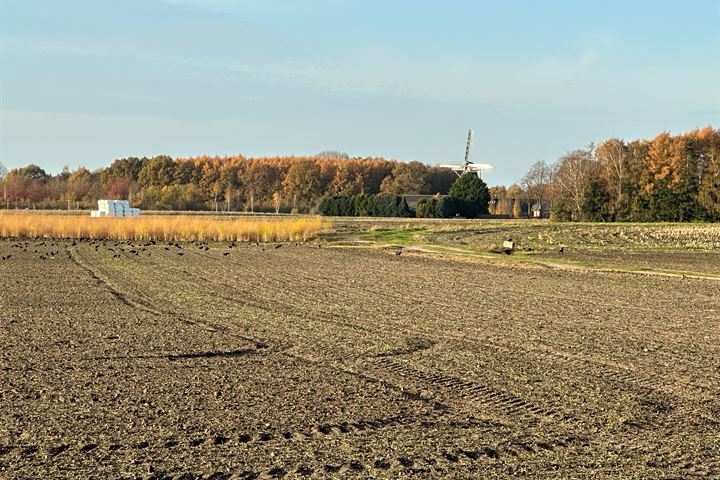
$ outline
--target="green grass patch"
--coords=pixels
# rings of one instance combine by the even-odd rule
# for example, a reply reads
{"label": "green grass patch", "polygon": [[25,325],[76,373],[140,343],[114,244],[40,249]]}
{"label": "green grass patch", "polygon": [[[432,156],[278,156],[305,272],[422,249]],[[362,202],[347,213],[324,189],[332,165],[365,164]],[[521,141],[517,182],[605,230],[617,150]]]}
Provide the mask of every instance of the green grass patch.
{"label": "green grass patch", "polygon": [[[690,271],[695,269],[669,268],[662,260],[648,259],[649,265],[635,264],[628,258],[621,266],[615,254],[626,253],[665,253],[670,256],[673,252],[712,251],[720,250],[720,224],[656,224],[560,223],[521,221],[465,221],[451,220],[422,223],[404,220],[372,224],[347,222],[331,241],[339,242],[344,238],[359,241],[371,248],[392,245],[403,247],[415,247],[423,251],[478,258],[512,264],[528,263],[560,268],[575,268],[636,273],[647,273],[718,279],[718,273]],[[584,252],[588,258],[561,258],[555,254],[562,246],[570,254]],[[510,255],[502,255],[504,241],[510,238],[515,242],[515,251]],[[610,254],[607,259],[601,254]],[[699,263],[698,270],[704,270]]]}
{"label": "green grass patch", "polygon": [[427,230],[423,228],[419,228],[415,229],[380,229],[368,231],[361,234],[361,239],[381,243],[389,243],[403,245],[407,245],[424,241]]}

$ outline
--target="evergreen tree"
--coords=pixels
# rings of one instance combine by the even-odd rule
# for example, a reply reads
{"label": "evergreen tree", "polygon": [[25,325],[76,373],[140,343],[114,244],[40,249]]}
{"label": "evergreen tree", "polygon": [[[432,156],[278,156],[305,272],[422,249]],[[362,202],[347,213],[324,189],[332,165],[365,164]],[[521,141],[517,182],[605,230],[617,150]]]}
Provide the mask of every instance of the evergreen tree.
{"label": "evergreen tree", "polygon": [[455,216],[457,212],[456,200],[448,196],[443,197],[436,197],[428,199],[422,199],[417,202],[416,207],[416,217],[433,218],[447,218]]}
{"label": "evergreen tree", "polygon": [[612,220],[610,210],[611,198],[606,185],[604,181],[596,177],[590,181],[586,191],[581,211],[582,211],[584,221],[599,222],[608,221]]}
{"label": "evergreen tree", "polygon": [[484,181],[478,177],[476,173],[466,172],[455,181],[450,190],[449,196],[455,199],[456,205],[460,215],[466,218],[474,218],[481,214],[487,214],[490,197],[488,188]]}
{"label": "evergreen tree", "polygon": [[681,182],[675,189],[671,188],[668,179],[663,179],[655,183],[655,185],[648,198],[648,209],[650,213],[650,219],[656,221],[685,221],[696,218],[699,209],[693,191],[694,189],[685,182]]}

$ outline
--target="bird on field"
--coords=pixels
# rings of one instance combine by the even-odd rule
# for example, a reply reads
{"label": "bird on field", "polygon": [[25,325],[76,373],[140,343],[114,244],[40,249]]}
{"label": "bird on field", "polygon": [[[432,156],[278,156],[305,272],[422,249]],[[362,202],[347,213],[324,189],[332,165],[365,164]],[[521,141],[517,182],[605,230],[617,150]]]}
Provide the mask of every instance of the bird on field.
{"label": "bird on field", "polygon": [[282,247],[282,244],[278,244],[273,248],[278,249]]}
{"label": "bird on field", "polygon": [[561,246],[559,250],[559,253],[564,253],[564,246]]}
{"label": "bird on field", "polygon": [[396,253],[395,251],[395,255],[398,256],[402,254],[402,251],[400,250],[399,249]]}
{"label": "bird on field", "polygon": [[182,256],[183,254],[183,252],[177,252],[178,257],[179,256]]}
{"label": "bird on field", "polygon": [[229,252],[225,252],[224,254],[223,252],[223,256],[228,256],[229,254]]}

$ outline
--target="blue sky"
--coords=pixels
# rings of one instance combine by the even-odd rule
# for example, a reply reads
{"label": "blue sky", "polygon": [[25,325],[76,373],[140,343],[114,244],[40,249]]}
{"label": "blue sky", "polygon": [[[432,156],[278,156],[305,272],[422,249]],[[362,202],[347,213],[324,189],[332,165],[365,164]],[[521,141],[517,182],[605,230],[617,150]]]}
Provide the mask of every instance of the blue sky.
{"label": "blue sky", "polygon": [[536,160],[554,161],[565,152],[608,137],[649,138],[662,131],[680,132],[709,125],[720,128],[720,0],[661,1],[593,1],[251,0],[0,0],[0,161],[10,168],[33,162],[54,173],[64,165],[97,168],[125,156],[225,154],[264,155],[311,154],[330,148],[358,155],[437,163],[462,160],[467,128],[475,129],[474,160],[496,166],[486,180],[492,184],[511,184]]}

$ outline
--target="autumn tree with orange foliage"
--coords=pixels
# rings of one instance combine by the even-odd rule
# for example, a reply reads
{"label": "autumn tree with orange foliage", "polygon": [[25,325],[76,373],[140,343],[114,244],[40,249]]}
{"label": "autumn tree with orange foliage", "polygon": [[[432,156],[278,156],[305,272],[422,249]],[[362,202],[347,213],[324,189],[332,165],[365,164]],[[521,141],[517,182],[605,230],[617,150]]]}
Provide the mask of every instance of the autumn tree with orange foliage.
{"label": "autumn tree with orange foliage", "polygon": [[551,189],[553,193],[553,217],[560,219],[587,220],[606,219],[624,221],[677,221],[700,220],[717,221],[720,217],[720,159],[720,130],[708,127],[677,135],[664,132],[649,140],[637,140],[627,143],[620,139],[610,139],[598,145],[565,154],[557,163]]}
{"label": "autumn tree with orange foliage", "polygon": [[[206,199],[205,208],[231,210],[239,207],[248,210],[276,211],[280,209],[278,198],[282,199],[281,204],[302,211],[311,211],[322,195],[380,193],[384,181],[386,185],[394,182],[407,193],[446,193],[455,175],[448,170],[413,162],[411,168],[420,176],[408,178],[403,173],[406,169],[405,163],[379,158],[350,158],[330,152],[311,157],[280,157],[246,158],[242,156],[220,157],[210,157],[206,156],[174,160],[172,168],[165,157],[133,160],[125,159],[118,160],[102,172],[101,177],[106,179],[104,187],[114,185],[110,179],[120,176],[139,188],[140,205],[144,208],[153,209],[157,196],[146,195],[162,182],[190,189],[190,184],[195,184]],[[416,178],[426,179],[413,183]]]}
{"label": "autumn tree with orange foliage", "polygon": [[[130,157],[116,160],[107,167],[92,171],[81,167],[74,171],[68,169],[51,176],[36,164],[10,170],[0,180],[0,190],[3,194],[2,208],[94,208],[98,198],[130,199],[133,205],[144,209],[239,210],[273,212],[295,208],[299,211],[313,211],[322,196],[387,193],[412,194],[446,194],[457,177],[452,171],[415,162],[406,163],[380,158],[351,158],[341,152],[328,151],[314,156],[294,156],[247,158],[241,155],[182,158],[163,156],[148,158]],[[492,189],[494,211],[526,216],[531,202],[546,200],[551,204],[554,218],[581,220],[653,221],[720,220],[720,130],[707,127],[676,135],[664,132],[652,139],[627,141],[615,138],[600,142],[598,146],[570,152],[553,165],[536,164],[523,183],[525,188]],[[546,185],[544,172],[552,172],[552,180]],[[536,175],[540,166],[544,176]]]}

